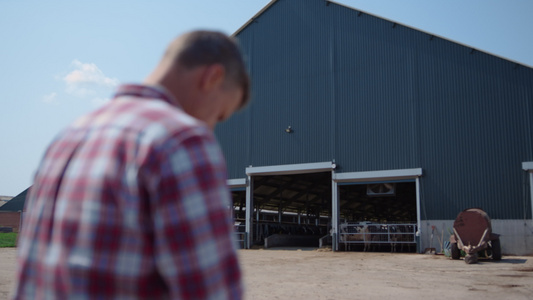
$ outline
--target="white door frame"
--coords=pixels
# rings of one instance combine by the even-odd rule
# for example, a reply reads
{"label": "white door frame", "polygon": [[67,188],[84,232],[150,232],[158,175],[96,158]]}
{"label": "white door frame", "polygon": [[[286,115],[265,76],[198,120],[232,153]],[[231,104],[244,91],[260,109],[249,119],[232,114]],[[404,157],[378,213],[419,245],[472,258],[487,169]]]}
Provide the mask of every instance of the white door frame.
{"label": "white door frame", "polygon": [[232,188],[246,186],[246,228],[245,226],[246,238],[245,247],[249,249],[252,245],[253,239],[253,207],[254,203],[253,198],[253,176],[266,175],[270,176],[279,175],[285,175],[298,174],[311,173],[326,172],[334,170],[336,166],[334,162],[321,162],[317,163],[293,164],[255,167],[251,166],[246,168],[247,179],[236,179],[228,180],[228,185]]}
{"label": "white door frame", "polygon": [[523,162],[522,165],[522,169],[527,172],[529,173],[530,192],[530,195],[532,219],[533,219],[533,162]]}
{"label": "white door frame", "polygon": [[416,168],[412,169],[402,169],[390,170],[370,171],[360,172],[338,173],[333,172],[334,192],[334,199],[335,205],[332,210],[337,211],[332,220],[333,234],[333,243],[332,247],[334,251],[338,250],[339,238],[339,230],[338,232],[340,211],[338,195],[338,183],[357,183],[381,181],[389,181],[413,179],[416,184],[416,196],[417,218],[417,227],[419,232],[421,228],[420,195],[420,186],[419,177],[421,177],[423,172],[421,168]]}
{"label": "white door frame", "polygon": [[336,165],[332,162],[281,165],[254,167],[251,166],[246,168],[246,172],[247,178],[231,179],[227,181],[229,188],[246,187],[246,239],[245,248],[251,248],[253,240],[253,203],[253,176],[264,175],[272,176],[277,175],[303,174],[305,173],[332,172],[332,223],[333,251],[338,250],[338,231],[340,214],[338,186],[339,183],[352,182],[387,181],[413,179],[416,183],[417,226],[420,231],[420,189],[419,178],[422,174],[422,168],[374,171],[339,173],[335,172]]}

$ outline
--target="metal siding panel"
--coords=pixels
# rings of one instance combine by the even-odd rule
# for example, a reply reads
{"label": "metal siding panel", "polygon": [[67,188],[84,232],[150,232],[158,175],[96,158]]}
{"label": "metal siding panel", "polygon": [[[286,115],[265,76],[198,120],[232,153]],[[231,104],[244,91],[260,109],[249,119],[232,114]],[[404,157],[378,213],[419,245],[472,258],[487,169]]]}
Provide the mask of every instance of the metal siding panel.
{"label": "metal siding panel", "polygon": [[[531,69],[527,81],[513,73],[513,63],[449,42],[370,16],[351,10],[340,10],[332,19],[337,21],[337,28],[351,28],[336,31],[335,83],[337,124],[336,159],[344,171],[357,171],[423,167],[427,175],[421,180],[424,199],[423,219],[455,218],[457,212],[472,206],[482,206],[495,218],[521,218],[528,203],[523,194],[523,181],[520,177],[519,161],[531,155],[531,135],[526,134],[530,126],[527,103],[531,103]],[[436,105],[427,107],[427,101],[434,101]],[[428,52],[427,46],[436,43]],[[424,60],[423,56],[431,56],[430,60]]]}
{"label": "metal siding panel", "polygon": [[[323,46],[323,40],[327,38],[324,30],[318,24],[322,23],[324,18],[321,8],[324,4],[320,2],[304,5],[305,0],[279,1],[253,23],[254,49],[251,63],[254,67],[252,74],[256,96],[252,110],[252,149],[251,165],[258,166],[325,161],[331,160],[331,154],[329,150],[328,137],[331,129],[329,114],[330,109],[328,93],[327,77],[315,75],[327,73],[327,47]],[[284,133],[289,125],[295,131],[290,134]]]}
{"label": "metal siding panel", "polygon": [[[331,136],[331,100],[328,76],[315,76],[327,73],[328,61],[327,33],[320,25],[324,22],[324,11],[321,9],[326,3],[318,0],[309,6],[306,0],[288,1],[279,0],[236,36],[240,41],[250,67],[253,95],[252,104],[246,111],[248,118],[233,118],[224,124],[219,125],[216,132],[228,162],[228,171],[230,178],[238,178],[243,171],[240,166],[247,165],[259,166],[328,161],[332,159],[329,140]],[[288,125],[295,130],[290,134],[284,133]],[[243,139],[239,139],[241,133],[250,134]],[[318,22],[309,23],[310,18]]]}
{"label": "metal siding panel", "polygon": [[[420,181],[422,219],[454,219],[458,212],[470,206],[481,206],[494,219],[531,218],[527,179],[520,167],[522,161],[533,161],[533,119],[533,70],[443,39],[436,37],[334,4],[327,5],[323,0],[279,0],[236,36],[243,41],[251,68],[254,95],[253,104],[246,112],[247,116],[228,121],[218,133],[229,162],[230,174],[243,174],[243,165],[260,166],[328,161],[334,159],[339,166],[338,172],[348,172],[419,168],[425,171]],[[283,133],[288,124],[294,128],[294,134]]]}
{"label": "metal siding panel", "polygon": [[487,211],[492,218],[523,218],[524,204],[523,183],[518,165],[528,154],[528,146],[532,137],[527,135],[527,104],[532,98],[523,95],[529,88],[520,81],[512,63],[480,52],[471,53],[470,49],[442,40],[433,40],[422,53],[420,66],[420,86],[425,86],[419,93],[421,142],[425,149],[422,163],[429,168],[423,181],[426,192],[431,191],[432,202],[426,202],[428,218],[449,218],[463,209],[470,207],[481,207]]}
{"label": "metal siding panel", "polygon": [[[228,179],[242,178],[246,178],[245,169],[250,165],[251,149],[251,129],[249,124],[251,123],[251,110],[256,93],[253,86],[254,83],[252,78],[251,102],[246,108],[236,113],[228,120],[222,123],[218,124],[215,130],[215,134],[224,154],[227,163],[228,173]],[[248,71],[251,75],[253,64],[250,63],[253,53],[253,34],[249,31],[243,31],[237,38],[247,64]]]}
{"label": "metal siding panel", "polygon": [[235,114],[227,121],[218,125],[215,131],[216,136],[227,162],[228,174],[228,179],[245,178],[245,168],[249,166],[250,146],[250,128],[246,125],[250,123],[250,111],[247,109]]}
{"label": "metal siding panel", "polygon": [[[412,49],[397,41],[402,35],[398,31],[406,29],[399,26],[393,27],[391,23],[373,17],[340,7],[330,19],[335,20],[335,58],[336,128],[337,133],[336,146],[336,157],[343,168],[348,168],[353,171],[396,169],[413,167],[416,153],[414,148],[413,123],[412,63],[413,59]],[[340,28],[349,28],[352,30],[340,30]]]}

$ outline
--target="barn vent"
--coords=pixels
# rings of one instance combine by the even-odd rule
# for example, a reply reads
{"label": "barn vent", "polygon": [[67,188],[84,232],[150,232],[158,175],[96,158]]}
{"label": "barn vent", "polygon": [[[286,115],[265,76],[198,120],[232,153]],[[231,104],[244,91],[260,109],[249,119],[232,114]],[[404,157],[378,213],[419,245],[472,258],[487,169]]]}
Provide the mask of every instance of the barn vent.
{"label": "barn vent", "polygon": [[394,196],[395,194],[395,183],[378,183],[374,184],[368,184],[367,187],[367,195],[370,196]]}

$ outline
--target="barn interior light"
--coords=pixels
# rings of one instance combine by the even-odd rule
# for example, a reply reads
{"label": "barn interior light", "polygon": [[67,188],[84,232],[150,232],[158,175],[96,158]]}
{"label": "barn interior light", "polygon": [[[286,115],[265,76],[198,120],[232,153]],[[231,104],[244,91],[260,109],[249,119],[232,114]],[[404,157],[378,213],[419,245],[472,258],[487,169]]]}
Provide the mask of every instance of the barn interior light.
{"label": "barn interior light", "polygon": [[286,133],[292,133],[293,131],[294,130],[290,127],[292,126],[288,126],[285,130]]}

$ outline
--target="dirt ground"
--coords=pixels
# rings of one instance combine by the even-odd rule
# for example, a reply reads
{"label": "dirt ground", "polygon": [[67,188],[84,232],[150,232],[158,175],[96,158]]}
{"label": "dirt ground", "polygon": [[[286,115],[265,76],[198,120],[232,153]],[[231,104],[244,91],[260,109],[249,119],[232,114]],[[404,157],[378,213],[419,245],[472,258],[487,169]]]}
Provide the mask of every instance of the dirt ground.
{"label": "dirt ground", "polygon": [[[247,299],[409,299],[533,299],[533,257],[515,257],[505,256],[499,263],[484,259],[475,265],[467,265],[462,260],[455,261],[440,255],[345,252],[335,252],[312,249],[279,249],[275,250],[240,250],[239,254],[243,268]],[[12,284],[15,267],[15,248],[0,248],[0,299],[7,299]]]}

